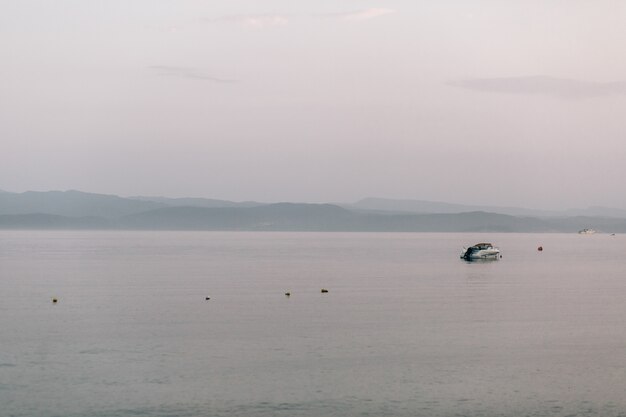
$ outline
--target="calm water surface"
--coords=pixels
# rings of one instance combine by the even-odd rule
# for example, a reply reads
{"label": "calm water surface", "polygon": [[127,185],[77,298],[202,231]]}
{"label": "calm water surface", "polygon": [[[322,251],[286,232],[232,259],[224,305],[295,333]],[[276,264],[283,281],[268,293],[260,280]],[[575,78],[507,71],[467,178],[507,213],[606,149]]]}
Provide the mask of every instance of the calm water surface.
{"label": "calm water surface", "polygon": [[[492,234],[243,233],[185,232],[0,232],[0,416],[26,417],[135,416],[626,416],[626,237],[602,235]],[[500,261],[467,263],[459,259],[460,247],[480,241],[493,241],[504,253]]]}

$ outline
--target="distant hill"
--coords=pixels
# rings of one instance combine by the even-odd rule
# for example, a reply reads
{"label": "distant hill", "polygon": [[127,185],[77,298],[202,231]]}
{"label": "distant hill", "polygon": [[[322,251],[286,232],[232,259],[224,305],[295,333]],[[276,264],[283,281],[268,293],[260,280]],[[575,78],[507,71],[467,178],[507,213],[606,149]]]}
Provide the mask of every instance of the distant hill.
{"label": "distant hill", "polygon": [[111,221],[103,218],[95,217],[71,217],[46,214],[17,214],[15,215],[0,215],[0,229],[35,229],[39,230],[54,229],[110,229],[114,227]]}
{"label": "distant hill", "polygon": [[478,211],[516,216],[539,217],[597,216],[598,217],[605,217],[626,218],[626,210],[594,206],[584,209],[571,209],[559,211],[541,210],[516,207],[488,206],[467,205],[441,202],[436,202],[420,200],[406,200],[375,198],[366,198],[351,204],[342,204],[342,207],[355,210],[361,210],[375,211],[381,213],[420,213],[424,214],[429,213],[462,213]]}
{"label": "distant hill", "polygon": [[186,230],[234,230],[267,231],[360,231],[383,232],[576,232],[586,227],[596,229],[601,232],[626,232],[626,219],[582,217],[544,219],[528,217],[522,217],[482,212],[430,214],[403,214],[397,215],[355,212],[334,205],[324,204],[301,204],[281,203],[249,208],[203,208],[193,207],[165,208],[123,217],[117,224],[117,227],[127,229]]}
{"label": "distant hill", "polygon": [[199,207],[248,207],[257,206],[262,203],[247,202],[237,203],[228,201],[197,198],[134,197],[128,198],[111,195],[89,193],[78,191],[55,191],[39,192],[30,191],[21,193],[0,192],[0,214],[26,214],[41,213],[72,217],[99,217],[114,219],[128,215],[166,207],[190,206]]}
{"label": "distant hill", "polygon": [[265,204],[251,201],[237,202],[216,199],[198,198],[178,198],[156,197],[134,196],[136,197],[129,197],[130,199],[153,202],[172,207],[203,207],[207,208],[224,207],[253,207],[263,205]]}
{"label": "distant hill", "polygon": [[554,215],[554,212],[512,207],[478,206],[420,200],[405,200],[378,198],[365,198],[355,203],[343,206],[347,208],[363,210],[374,210],[380,212],[397,213],[401,212],[412,213],[430,214],[434,213],[447,214],[474,212],[480,211],[517,216],[547,216]]}
{"label": "distant hill", "polygon": [[123,217],[118,222],[118,227],[132,229],[172,229],[195,230],[314,230],[318,231],[333,230],[342,230],[349,226],[354,213],[336,206],[325,204],[305,204],[280,203],[254,207],[222,207],[214,208],[192,207],[169,207]]}
{"label": "distant hill", "polygon": [[[135,197],[131,198],[74,191],[49,191],[51,192],[0,193],[0,229],[119,229],[142,230],[235,230],[266,231],[360,231],[383,232],[576,232],[584,228],[593,228],[600,232],[615,233],[626,233],[626,220],[617,209],[598,208],[549,213],[534,211],[545,216],[516,215],[480,210],[469,210],[472,206],[411,200],[366,199],[352,205],[278,203],[268,204],[195,198]],[[603,213],[602,216],[578,215],[589,211]],[[494,208],[514,211],[526,209]]]}
{"label": "distant hill", "polygon": [[565,216],[584,216],[603,217],[622,218],[626,218],[626,210],[620,209],[597,206],[592,206],[586,209],[569,209],[559,213]]}
{"label": "distant hill", "polygon": [[156,202],[132,200],[113,195],[96,194],[77,191],[55,191],[39,192],[29,191],[22,193],[0,193],[0,214],[28,214],[39,213],[73,217],[94,217],[113,218],[155,209],[165,205]]}
{"label": "distant hill", "polygon": [[71,217],[46,214],[0,215],[0,229],[113,229],[136,230],[204,230],[227,231],[327,231],[410,232],[558,232],[573,233],[584,228],[592,228],[601,232],[626,233],[626,219],[583,217],[541,219],[528,217],[520,217],[482,212],[435,214],[412,214],[390,215],[355,212],[328,204],[299,204],[281,203],[263,206],[244,208],[167,207],[129,215],[116,219],[108,219],[96,217]]}

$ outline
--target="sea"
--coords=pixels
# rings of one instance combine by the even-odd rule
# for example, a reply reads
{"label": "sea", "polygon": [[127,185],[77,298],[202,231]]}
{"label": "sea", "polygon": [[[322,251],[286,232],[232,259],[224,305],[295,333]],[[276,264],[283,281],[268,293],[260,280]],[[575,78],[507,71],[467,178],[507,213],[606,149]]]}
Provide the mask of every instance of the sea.
{"label": "sea", "polygon": [[[324,233],[109,231],[0,231],[0,417],[55,417],[338,416],[626,416],[626,235],[531,234]],[[502,259],[470,263],[459,258],[463,246],[490,241],[502,251]]]}

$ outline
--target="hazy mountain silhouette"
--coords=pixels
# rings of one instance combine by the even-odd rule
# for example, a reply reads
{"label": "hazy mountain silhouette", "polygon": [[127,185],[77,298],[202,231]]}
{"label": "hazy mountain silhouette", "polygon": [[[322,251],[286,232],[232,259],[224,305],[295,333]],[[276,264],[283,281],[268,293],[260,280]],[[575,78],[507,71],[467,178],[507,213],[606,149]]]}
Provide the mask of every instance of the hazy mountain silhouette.
{"label": "hazy mountain silhouette", "polygon": [[424,214],[429,213],[462,213],[475,211],[479,211],[517,216],[546,217],[591,216],[626,218],[626,210],[594,206],[584,209],[571,209],[559,211],[540,210],[515,207],[490,206],[468,205],[441,202],[437,202],[418,200],[410,200],[375,198],[366,198],[354,203],[341,206],[350,209],[376,211],[382,213],[420,213]]}
{"label": "hazy mountain silhouette", "polygon": [[[0,229],[119,229],[142,230],[228,230],[295,231],[448,232],[575,232],[584,228],[592,228],[602,232],[626,232],[626,218],[619,218],[621,210],[604,208],[555,212],[546,212],[512,208],[486,207],[495,210],[510,210],[515,213],[541,213],[535,216],[472,210],[473,206],[412,200],[367,199],[344,207],[331,204],[305,204],[287,203],[265,204],[250,202],[239,203],[213,199],[170,199],[162,197],[143,197],[123,198],[118,196],[86,193],[77,191],[53,192],[0,193]],[[601,212],[603,216],[566,215],[590,211]]]}
{"label": "hazy mountain silhouette", "polygon": [[115,218],[126,215],[154,209],[164,206],[162,204],[149,201],[141,201],[123,198],[118,196],[89,193],[73,191],[55,191],[39,192],[29,191],[22,193],[10,193],[6,192],[0,194],[0,214],[29,214],[38,213],[74,217],[86,217],[91,216],[107,218]]}
{"label": "hazy mountain silhouette", "polygon": [[417,200],[408,200],[377,198],[366,198],[349,205],[342,205],[347,208],[366,210],[373,210],[381,212],[396,213],[400,212],[425,214],[430,213],[448,213],[446,214],[480,211],[518,216],[543,216],[550,215],[552,212],[512,207],[503,207],[483,206],[456,204],[452,203]]}
{"label": "hazy mountain silhouette", "polygon": [[622,218],[626,218],[626,210],[620,209],[597,206],[592,206],[585,209],[570,209],[563,211],[563,215],[570,216],[588,216],[603,217]]}
{"label": "hazy mountain silhouette", "polygon": [[112,219],[118,218],[126,215],[143,212],[163,207],[178,206],[219,207],[255,206],[262,204],[251,202],[237,203],[228,201],[197,198],[185,198],[175,199],[160,197],[139,197],[125,198],[114,195],[97,194],[71,190],[72,191],[58,191],[13,193],[7,192],[0,193],[0,214],[24,214],[41,213],[72,217],[100,217]]}
{"label": "hazy mountain silhouette", "polygon": [[148,201],[173,207],[203,207],[207,208],[224,207],[253,207],[266,204],[251,201],[237,202],[216,199],[198,198],[179,198],[157,197],[136,196],[128,198],[143,201]]}
{"label": "hazy mountain silhouette", "polygon": [[279,203],[254,207],[222,207],[214,208],[192,207],[169,207],[123,217],[118,222],[119,227],[133,229],[236,230],[339,230],[349,223],[354,213],[336,206],[323,204],[305,204]]}
{"label": "hazy mountain silhouette", "polygon": [[122,217],[116,220],[90,217],[69,217],[44,214],[16,215],[0,215],[0,229],[114,229],[137,230],[187,230],[244,231],[346,231],[393,232],[575,232],[584,228],[594,228],[601,232],[626,232],[626,219],[586,217],[581,216],[565,218],[540,219],[481,212],[438,214],[412,214],[390,215],[353,212],[340,207],[326,204],[300,204],[281,203],[248,208],[238,208],[167,207]]}
{"label": "hazy mountain silhouette", "polygon": [[28,214],[0,215],[0,229],[37,229],[41,230],[50,229],[110,229],[114,227],[110,220],[99,217],[71,217],[48,214]]}

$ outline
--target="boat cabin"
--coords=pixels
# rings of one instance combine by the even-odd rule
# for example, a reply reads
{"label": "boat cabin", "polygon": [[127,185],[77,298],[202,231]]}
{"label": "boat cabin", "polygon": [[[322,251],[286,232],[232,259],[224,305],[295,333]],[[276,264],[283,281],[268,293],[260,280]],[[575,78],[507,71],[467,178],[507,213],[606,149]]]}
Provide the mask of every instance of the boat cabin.
{"label": "boat cabin", "polygon": [[472,246],[473,249],[483,250],[493,248],[493,245],[490,243],[478,243]]}

